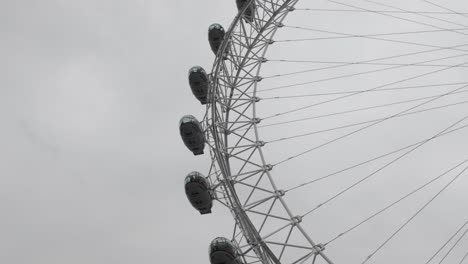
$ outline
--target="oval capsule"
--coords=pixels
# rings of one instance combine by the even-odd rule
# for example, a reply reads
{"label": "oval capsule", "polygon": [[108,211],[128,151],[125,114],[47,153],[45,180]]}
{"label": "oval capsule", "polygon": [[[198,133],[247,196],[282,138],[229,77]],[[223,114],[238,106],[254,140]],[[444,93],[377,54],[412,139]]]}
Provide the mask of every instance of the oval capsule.
{"label": "oval capsule", "polygon": [[203,130],[198,120],[194,117],[190,115],[185,115],[187,116],[182,117],[179,123],[179,128],[180,134],[184,143],[189,150],[193,152],[194,155],[199,155],[204,154],[205,140]]}
{"label": "oval capsule", "polygon": [[189,71],[189,77],[188,77],[191,90],[194,96],[200,101],[203,106],[207,103],[207,99],[209,84],[209,80],[208,76],[203,68],[199,66],[193,66]]}
{"label": "oval capsule", "polygon": [[208,38],[211,49],[214,53],[215,54],[217,54],[223,42],[225,35],[225,31],[223,27],[219,24],[215,23],[210,26],[208,32]]}
{"label": "oval capsule", "polygon": [[200,214],[206,214],[211,213],[211,209],[213,204],[213,199],[210,190],[210,184],[201,173],[197,172],[191,172],[186,176],[185,181],[185,192],[188,199],[192,206],[200,212]]}

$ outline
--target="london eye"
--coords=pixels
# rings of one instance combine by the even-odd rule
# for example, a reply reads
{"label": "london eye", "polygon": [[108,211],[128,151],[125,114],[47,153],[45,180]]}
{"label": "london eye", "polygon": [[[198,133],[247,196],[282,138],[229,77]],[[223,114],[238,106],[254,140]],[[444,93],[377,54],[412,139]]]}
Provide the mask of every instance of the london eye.
{"label": "london eye", "polygon": [[[219,208],[226,207],[233,216],[233,228],[207,242],[210,264],[394,263],[468,263],[468,202],[463,197],[468,185],[468,12],[462,11],[468,5],[455,0],[439,1],[393,1],[355,0],[351,1],[237,0],[231,25],[209,24],[207,49],[216,55],[209,71],[207,66],[195,66],[188,70],[187,97],[190,91],[206,110],[204,116],[184,115],[179,122],[179,131],[184,143],[195,159],[200,155],[209,155],[212,161],[202,173],[188,169],[184,184],[187,199],[202,218],[220,212]],[[424,246],[413,251],[415,243]]]}

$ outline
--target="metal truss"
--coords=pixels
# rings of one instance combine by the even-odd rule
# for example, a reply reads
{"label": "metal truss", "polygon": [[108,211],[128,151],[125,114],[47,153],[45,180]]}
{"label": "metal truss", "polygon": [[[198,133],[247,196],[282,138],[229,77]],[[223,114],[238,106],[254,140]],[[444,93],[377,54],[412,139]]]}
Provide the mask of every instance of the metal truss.
{"label": "metal truss", "polygon": [[238,246],[241,255],[245,264],[256,263],[272,264],[287,263],[297,264],[304,263],[333,263],[324,253],[324,247],[314,242],[301,226],[302,218],[293,214],[285,202],[285,192],[277,188],[272,174],[273,166],[267,163],[262,149],[265,145],[259,135],[257,126],[262,120],[256,115],[256,104],[262,102],[256,95],[257,85],[262,79],[260,72],[262,64],[266,62],[265,55],[274,35],[284,19],[293,9],[298,0],[251,0],[249,4],[256,4],[253,19],[244,15],[249,5],[239,12],[227,31],[223,44],[219,50],[210,76],[211,84],[206,115],[204,120],[205,132],[212,159],[209,174],[209,178],[214,190],[214,197],[221,203],[229,208],[235,220],[233,239]]}

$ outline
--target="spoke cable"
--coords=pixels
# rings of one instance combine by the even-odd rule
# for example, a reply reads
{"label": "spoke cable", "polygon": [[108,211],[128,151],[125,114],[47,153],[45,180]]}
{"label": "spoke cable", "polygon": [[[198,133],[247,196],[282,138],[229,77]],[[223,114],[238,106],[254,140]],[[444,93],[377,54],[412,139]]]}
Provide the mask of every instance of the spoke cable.
{"label": "spoke cable", "polygon": [[[428,18],[445,22],[451,24],[461,26],[467,26],[465,25],[453,22],[448,20],[435,17],[425,14],[417,14],[415,15],[422,16]],[[360,0],[363,1],[376,4],[382,6],[388,7],[402,11],[408,11],[397,7],[385,4],[370,0]]]}
{"label": "spoke cable", "polygon": [[[311,108],[317,106],[340,100],[346,98],[352,97],[371,91],[378,90],[397,84],[416,79],[434,74],[449,70],[453,68],[454,66],[444,68],[422,74],[402,79],[392,82],[381,85],[365,90],[342,96],[327,100],[312,104],[300,107],[279,113],[262,118],[264,120],[296,112]],[[464,65],[468,64],[468,61],[457,65],[456,66]],[[462,56],[468,55],[467,53]]]}
{"label": "spoke cable", "polygon": [[[433,59],[426,61],[405,64],[377,69],[365,71],[357,72],[357,73],[335,76],[321,79],[310,81],[280,86],[262,90],[260,91],[275,90],[300,86],[304,85],[336,80],[341,79],[363,75],[369,74],[396,69],[404,68],[406,67],[415,66],[429,62],[458,58],[463,57],[468,55],[467,53],[463,54],[455,55],[441,58]],[[293,75],[307,73],[312,71],[323,70],[324,68],[314,68],[315,69],[308,70],[289,73],[281,75],[275,75],[278,77],[283,77],[289,75]],[[459,68],[465,64],[457,64],[455,65],[449,65],[443,68],[444,69],[448,67],[453,68]],[[339,67],[343,64],[327,67],[325,69],[332,67]],[[353,66],[353,63],[348,64]]]}
{"label": "spoke cable", "polygon": [[[296,95],[277,96],[273,97],[263,97],[260,99],[264,100],[285,99],[293,98],[314,97],[316,97],[334,95],[350,94],[352,93],[361,92],[365,92],[368,90],[352,90],[350,91],[331,92],[325,93],[304,94]],[[467,84],[468,82],[457,82],[455,83],[433,84],[406,86],[391,88],[385,88],[377,90],[369,91],[369,93],[374,92],[399,91],[401,90],[414,89],[418,89],[432,87],[440,87],[457,85],[462,84]]]}
{"label": "spoke cable", "polygon": [[[468,160],[464,160],[464,161],[460,163],[441,174],[420,186],[387,206],[368,217],[363,220],[362,221],[346,230],[324,244],[325,245],[327,245],[333,242],[354,230],[379,215],[398,204],[404,200],[412,196],[421,190],[422,190],[428,186],[442,178],[454,170],[466,163]],[[468,224],[468,220],[465,224],[465,225]]]}
{"label": "spoke cable", "polygon": [[[348,114],[363,111],[370,110],[403,104],[414,102],[437,97],[438,95],[430,96],[419,98],[402,101],[379,105],[361,108],[354,109],[338,112],[327,114],[314,116],[303,118],[290,120],[279,122],[258,126],[258,128],[275,126],[300,122],[312,120],[327,117]],[[463,101],[455,103],[443,105],[441,106],[428,109],[421,111],[424,111],[446,107],[452,106],[465,103],[467,101]],[[453,95],[462,93],[466,93],[466,90],[462,90],[451,95]],[[374,119],[375,122],[378,119]]]}
{"label": "spoke cable", "polygon": [[[296,135],[287,137],[284,137],[277,139],[266,141],[266,143],[272,143],[294,139],[323,133],[342,129],[356,126],[363,125],[379,121],[389,120],[390,116],[386,117],[370,120],[353,123],[351,124],[343,125],[326,129],[313,131],[311,132]],[[425,112],[433,110],[436,110],[468,103],[468,101],[464,101],[440,106],[429,108],[424,109],[401,114],[391,117],[391,119],[394,119],[407,116]]]}
{"label": "spoke cable", "polygon": [[360,264],[363,264],[367,262],[377,253],[402,230],[415,218],[426,208],[437,198],[461,176],[467,171],[468,167],[468,166],[463,169],[463,171],[458,174],[427,202],[414,214],[402,225],[390,236],[378,247]]}
{"label": "spoke cable", "polygon": [[425,264],[429,264],[446,246],[454,239],[468,223],[468,221],[467,221],[449,238],[430,258],[425,262]]}
{"label": "spoke cable", "polygon": [[467,259],[468,255],[468,250],[465,255],[463,257],[459,263],[459,264],[463,264],[464,260]]}
{"label": "spoke cable", "polygon": [[[385,13],[373,12],[373,13],[389,17],[399,20],[403,20],[409,22],[410,22],[421,25],[428,26],[434,28],[441,29],[445,29],[447,28],[440,27],[430,24],[409,19],[396,16],[391,14]],[[337,4],[353,8],[363,10],[369,10],[349,4],[346,4],[338,1],[332,0],[326,0],[328,1]],[[468,35],[468,34],[463,32],[457,31],[448,31],[454,33],[464,35]]]}
{"label": "spoke cable", "polygon": [[[454,65],[440,64],[426,64],[410,65],[407,63],[371,63],[359,62],[331,61],[322,61],[311,60],[307,61],[299,61],[303,63],[324,64],[336,64],[341,65],[345,64],[360,65],[364,65],[385,66],[404,66],[423,67],[445,67],[452,66]],[[459,66],[456,68],[467,68],[468,66]],[[296,72],[293,72],[288,75],[291,75],[295,73]],[[284,60],[282,61],[279,62],[289,62]],[[285,75],[280,75],[283,76],[287,76],[287,74],[283,74]],[[298,62],[296,61],[288,61],[291,62]],[[300,72],[299,70],[298,73]]]}
{"label": "spoke cable", "polygon": [[[320,71],[339,68],[350,66],[357,64],[393,59],[428,53],[434,53],[438,51],[444,50],[465,51],[467,50],[459,50],[455,48],[468,46],[468,44],[460,44],[455,46],[445,47],[441,47],[434,49],[427,50],[408,53],[377,58],[362,61],[345,63],[343,64],[330,66],[311,69],[283,74],[278,74],[267,77],[269,78],[280,77],[290,75],[308,72]],[[276,59],[268,60],[268,61],[279,62],[298,62],[302,63],[307,62],[312,62],[309,60],[294,60]],[[286,88],[291,86],[279,86],[281,87],[276,87],[258,90],[257,92],[261,92],[280,89]],[[422,62],[402,65],[402,67],[409,66],[417,66],[417,65],[426,63],[429,61]],[[297,84],[293,86],[298,86]]]}
{"label": "spoke cable", "polygon": [[[362,13],[373,13],[377,12],[382,13],[387,13],[406,14],[410,13],[413,14],[417,14],[415,13],[424,14],[432,14],[453,15],[468,15],[468,13],[463,13],[457,12],[450,10],[450,12],[430,11],[400,11],[378,10],[362,10],[340,9],[336,9],[314,8],[297,8],[294,10],[301,11],[305,11],[326,12],[341,12]],[[422,0],[425,2],[429,2],[430,1],[426,1]]]}
{"label": "spoke cable", "polygon": [[[315,150],[330,144],[347,137],[357,133],[371,127],[381,123],[393,117],[391,116],[386,119],[379,121],[353,131],[344,135],[331,140],[317,146],[311,148],[289,157],[281,161],[277,162],[274,166],[281,164],[285,162],[296,158],[302,156]],[[457,91],[462,89],[468,86],[468,85],[466,85],[451,91],[445,95],[441,95],[440,97],[432,99],[405,110],[394,115],[396,115],[401,114],[407,112],[408,112],[416,108],[429,103],[445,96],[451,93],[457,92]]]}
{"label": "spoke cable", "polygon": [[[349,63],[318,68],[308,70],[308,72],[317,71],[340,68],[356,64],[357,63],[366,63],[385,60],[405,57],[429,53],[434,53],[442,50],[460,47],[468,46],[468,44],[461,44],[457,45],[448,47],[444,47],[422,51],[414,52],[403,54],[389,56],[377,58],[372,59],[353,63]],[[264,89],[260,89],[256,91],[257,93],[286,88],[291,86],[279,86],[281,87],[276,87]],[[283,62],[307,62],[309,61],[288,60],[276,59],[274,60],[270,60],[268,61]],[[415,66],[415,65],[427,63],[428,62],[422,62],[418,63],[414,63],[410,65],[406,65],[401,67],[410,66]],[[308,84],[307,82],[303,84]],[[294,85],[297,86],[299,85]]]}
{"label": "spoke cable", "polygon": [[[342,173],[358,167],[372,162],[386,157],[417,145],[423,142],[428,139],[423,140],[406,146],[386,153],[376,157],[367,160],[353,165],[332,173],[326,175],[298,185],[285,190],[287,191],[286,192],[292,191],[309,185],[340,174]],[[463,129],[468,128],[468,124],[462,126],[448,131],[436,137],[434,138],[436,138],[448,135]]]}
{"label": "spoke cable", "polygon": [[356,182],[346,188],[342,190],[325,201],[321,203],[314,208],[306,212],[303,216],[304,217],[315,211],[320,208],[324,205],[339,197],[348,191],[352,189],[370,178],[374,176],[378,173],[391,165],[395,164],[398,161],[407,156],[421,147],[435,139],[439,136],[465,120],[468,119],[468,115],[467,115],[443,130],[432,137],[423,141],[397,157],[378,169]]}
{"label": "spoke cable", "polygon": [[[388,33],[368,34],[343,34],[347,36],[327,37],[308,38],[294,39],[285,39],[275,40],[274,43],[293,42],[311,41],[322,40],[345,39],[354,38],[362,38],[373,37],[386,36],[403,35],[418,34],[429,33],[444,32],[456,30],[460,31],[468,29],[466,26],[461,28],[444,29],[430,30],[413,31],[397,32]],[[290,27],[298,29],[306,29],[302,28],[293,26],[284,25],[284,27]],[[326,33],[330,33],[342,35],[342,34],[331,32]],[[306,30],[317,31],[310,28]]]}
{"label": "spoke cable", "polygon": [[453,250],[458,244],[465,236],[468,232],[468,229],[467,229],[454,244],[444,256],[439,263],[440,264],[444,262],[444,261],[450,254]]}
{"label": "spoke cable", "polygon": [[459,15],[463,17],[468,17],[468,13],[463,13],[457,12],[453,10],[439,4],[437,4],[433,2],[426,0],[422,0],[422,1],[434,6],[439,7],[441,9],[451,12],[453,14]]}

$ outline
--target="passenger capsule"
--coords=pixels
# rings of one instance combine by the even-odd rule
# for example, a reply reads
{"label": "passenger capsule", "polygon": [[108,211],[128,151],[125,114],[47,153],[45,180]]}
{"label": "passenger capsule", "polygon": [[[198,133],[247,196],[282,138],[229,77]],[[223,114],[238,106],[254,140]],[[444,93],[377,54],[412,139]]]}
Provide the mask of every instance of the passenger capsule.
{"label": "passenger capsule", "polygon": [[219,24],[214,23],[216,24],[212,24],[209,28],[208,34],[208,38],[210,45],[211,49],[216,55],[223,42],[225,35],[225,31],[223,27]]}
{"label": "passenger capsule", "polygon": [[209,85],[209,81],[208,76],[203,68],[199,66],[193,66],[189,71],[189,84],[193,94],[201,103],[203,105],[207,103],[207,97]]}
{"label": "passenger capsule", "polygon": [[197,172],[192,172],[186,176],[185,181],[185,192],[192,206],[200,212],[200,214],[206,214],[211,213],[212,203],[213,199],[210,191],[210,187],[209,183],[201,173]]}
{"label": "passenger capsule", "polygon": [[[256,5],[255,7],[255,2],[254,0],[246,10],[244,14],[245,19],[248,21],[252,22],[254,18],[255,11]],[[236,0],[237,7],[239,11],[243,10],[246,5],[249,4],[250,0]]]}
{"label": "passenger capsule", "polygon": [[237,248],[231,241],[226,238],[218,237],[211,242],[209,250],[210,260],[211,264],[242,264],[238,255]]}
{"label": "passenger capsule", "polygon": [[189,150],[193,152],[194,155],[199,155],[205,153],[203,152],[205,145],[205,139],[204,135],[203,130],[198,120],[194,117],[190,115],[185,115],[187,116],[182,117],[179,123],[180,134],[184,143]]}

